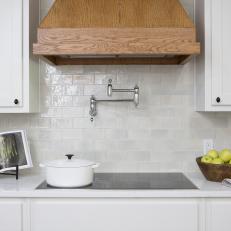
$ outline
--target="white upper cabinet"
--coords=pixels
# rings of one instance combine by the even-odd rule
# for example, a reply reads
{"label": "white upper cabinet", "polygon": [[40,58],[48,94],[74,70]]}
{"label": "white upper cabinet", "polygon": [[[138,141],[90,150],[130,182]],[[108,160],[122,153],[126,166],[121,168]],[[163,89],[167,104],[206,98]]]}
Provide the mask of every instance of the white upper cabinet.
{"label": "white upper cabinet", "polygon": [[231,7],[231,0],[213,0],[212,3],[212,52],[213,50],[212,59],[212,104],[217,106],[217,97],[220,97],[220,101],[219,105],[231,105],[231,65],[230,61],[231,47],[230,40],[231,42],[231,13],[230,15]]}
{"label": "white upper cabinet", "polygon": [[32,56],[32,42],[36,40],[36,32],[39,21],[39,0],[8,0],[6,1],[0,1],[0,28],[1,28],[0,45],[0,113],[22,113],[37,112],[39,104],[39,75],[38,77],[39,69],[38,60]]}
{"label": "white upper cabinet", "polygon": [[1,70],[0,85],[0,105],[4,107],[15,107],[14,101],[16,98],[20,102],[22,102],[22,87],[21,89],[22,81],[22,0],[9,0],[7,1],[0,1],[0,26],[1,30],[0,43],[0,66]]}
{"label": "white upper cabinet", "polygon": [[195,12],[196,24],[198,31],[198,38],[202,44],[202,55],[197,57],[196,68],[196,110],[201,111],[231,111],[231,65],[230,61],[231,47],[230,43],[231,39],[231,17],[231,0],[196,0],[196,7]]}

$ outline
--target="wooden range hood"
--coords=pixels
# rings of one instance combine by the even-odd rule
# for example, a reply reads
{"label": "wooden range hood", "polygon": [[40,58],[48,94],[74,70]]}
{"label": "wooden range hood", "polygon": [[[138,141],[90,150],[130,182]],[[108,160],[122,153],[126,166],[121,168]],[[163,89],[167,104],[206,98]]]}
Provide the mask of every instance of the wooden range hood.
{"label": "wooden range hood", "polygon": [[129,64],[150,64],[169,65],[184,64],[192,55],[196,55],[200,53],[200,44],[196,42],[196,31],[193,23],[178,0],[56,0],[48,14],[41,23],[38,29],[38,43],[33,45],[33,54],[42,56],[55,65],[72,65]]}

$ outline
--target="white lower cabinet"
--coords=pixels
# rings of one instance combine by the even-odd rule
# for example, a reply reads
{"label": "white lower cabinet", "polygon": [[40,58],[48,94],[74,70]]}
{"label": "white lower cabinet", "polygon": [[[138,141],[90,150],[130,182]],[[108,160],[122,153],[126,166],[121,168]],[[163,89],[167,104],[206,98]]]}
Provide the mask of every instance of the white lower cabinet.
{"label": "white lower cabinet", "polygon": [[231,229],[230,216],[231,218],[231,200],[229,199],[212,199],[207,201],[206,212],[206,221],[207,227],[206,231],[230,231]]}
{"label": "white lower cabinet", "polygon": [[195,198],[159,198],[148,199],[142,198],[76,198],[71,199],[59,198],[6,199],[2,198],[0,201],[0,231],[184,231],[230,231],[231,199],[213,198],[207,199]]}
{"label": "white lower cabinet", "polygon": [[22,215],[23,217],[23,203],[19,200],[15,200],[9,199],[11,200],[5,199],[1,199],[0,202],[0,230],[3,231],[24,231],[23,228],[22,219],[23,221]]}
{"label": "white lower cabinet", "polygon": [[32,231],[49,231],[53,230],[58,231],[124,231],[191,231],[198,231],[198,201],[191,199],[35,199],[31,201],[30,216],[31,223],[30,226]]}

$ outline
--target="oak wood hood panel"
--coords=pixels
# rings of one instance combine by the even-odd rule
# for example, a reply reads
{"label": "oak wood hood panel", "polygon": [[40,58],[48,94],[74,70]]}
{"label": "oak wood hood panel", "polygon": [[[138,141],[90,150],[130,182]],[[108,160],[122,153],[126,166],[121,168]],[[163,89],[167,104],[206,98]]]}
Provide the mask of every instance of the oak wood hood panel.
{"label": "oak wood hood panel", "polygon": [[180,64],[189,58],[181,58],[200,54],[200,44],[196,42],[196,31],[192,22],[178,0],[77,0],[56,0],[53,6],[38,28],[38,43],[34,44],[33,50],[34,54],[42,56],[47,59],[49,56],[49,61],[56,65],[68,65],[68,59],[70,65],[75,65],[80,63],[91,64],[128,64]]}
{"label": "oak wood hood panel", "polygon": [[118,28],[131,28],[138,27],[143,28],[176,27],[174,28],[181,27],[185,28],[194,26],[191,20],[178,0],[56,0],[56,1],[48,14],[40,24],[40,28],[92,28],[90,27],[99,28],[108,28],[113,27]]}

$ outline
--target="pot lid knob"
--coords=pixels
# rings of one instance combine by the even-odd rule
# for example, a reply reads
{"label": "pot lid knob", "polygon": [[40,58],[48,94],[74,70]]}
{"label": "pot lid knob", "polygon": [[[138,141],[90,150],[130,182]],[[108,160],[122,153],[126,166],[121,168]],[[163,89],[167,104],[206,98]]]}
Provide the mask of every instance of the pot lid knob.
{"label": "pot lid knob", "polygon": [[68,154],[66,155],[65,156],[69,159],[67,160],[71,160],[74,155],[72,154]]}

